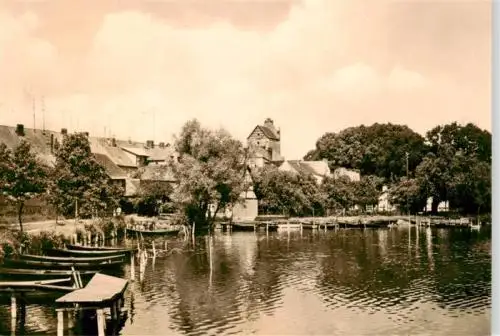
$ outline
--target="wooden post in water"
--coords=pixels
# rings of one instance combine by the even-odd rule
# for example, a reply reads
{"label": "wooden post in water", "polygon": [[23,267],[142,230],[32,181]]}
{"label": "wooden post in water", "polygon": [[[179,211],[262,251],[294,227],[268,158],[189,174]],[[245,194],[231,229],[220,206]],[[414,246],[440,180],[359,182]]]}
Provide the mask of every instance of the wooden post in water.
{"label": "wooden post in water", "polygon": [[103,309],[98,309],[96,310],[97,318],[98,336],[105,336],[105,318]]}
{"label": "wooden post in water", "polygon": [[155,243],[156,242],[152,241],[153,258],[157,257],[156,256],[156,252]]}
{"label": "wooden post in water", "polygon": [[17,304],[15,294],[12,294],[11,297],[11,332],[14,336],[16,331],[17,312]]}
{"label": "wooden post in water", "polygon": [[135,280],[135,265],[134,256],[134,252],[131,252],[131,271],[130,280],[133,281]]}
{"label": "wooden post in water", "polygon": [[57,309],[57,336],[63,336],[64,332],[64,310],[62,309]]}

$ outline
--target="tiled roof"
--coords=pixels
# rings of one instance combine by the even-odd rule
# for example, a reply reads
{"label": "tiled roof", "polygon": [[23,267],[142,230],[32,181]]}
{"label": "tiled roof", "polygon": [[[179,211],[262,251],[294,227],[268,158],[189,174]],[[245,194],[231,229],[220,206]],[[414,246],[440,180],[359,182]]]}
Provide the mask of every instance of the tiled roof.
{"label": "tiled roof", "polygon": [[148,154],[143,146],[141,149],[140,147],[136,147],[122,146],[121,148],[126,151],[131,153],[137,156],[148,156]]}
{"label": "tiled roof", "polygon": [[95,153],[93,154],[97,162],[103,166],[108,176],[112,179],[124,179],[126,176],[125,172],[115,164],[114,164],[108,156],[104,154]]}
{"label": "tiled roof", "polygon": [[13,149],[18,146],[22,139],[23,139],[30,143],[32,150],[43,163],[53,166],[55,162],[55,157],[51,152],[50,143],[51,133],[53,136],[55,142],[56,138],[60,143],[62,140],[62,136],[56,132],[50,131],[35,130],[28,128],[24,128],[24,136],[18,136],[15,131],[15,127],[7,126],[0,126],[0,143],[4,143],[8,148]]}
{"label": "tiled roof", "polygon": [[254,133],[256,129],[260,129],[265,136],[270,139],[275,140],[279,140],[279,138],[277,134],[272,130],[269,128],[265,126],[259,125],[258,124],[250,134],[249,137]]}
{"label": "tiled roof", "polygon": [[330,173],[327,162],[323,161],[311,161],[291,160],[283,161],[283,165],[286,162],[291,168],[297,172],[311,175],[324,177],[329,175]]}
{"label": "tiled roof", "polygon": [[106,152],[105,154],[117,165],[119,166],[130,167],[135,167],[138,165],[130,159],[121,148],[117,147],[106,146],[104,148]]}
{"label": "tiled roof", "polygon": [[172,156],[176,156],[174,152],[174,150],[169,147],[162,148],[158,147],[153,147],[155,148],[148,148],[147,147],[146,152],[148,155],[148,159],[152,161],[165,161],[169,160]]}

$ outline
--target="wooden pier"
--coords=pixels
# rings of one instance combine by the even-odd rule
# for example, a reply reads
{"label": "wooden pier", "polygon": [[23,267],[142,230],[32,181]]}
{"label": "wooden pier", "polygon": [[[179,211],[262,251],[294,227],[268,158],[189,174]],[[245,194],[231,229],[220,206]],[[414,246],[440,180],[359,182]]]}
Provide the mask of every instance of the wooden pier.
{"label": "wooden pier", "polygon": [[109,308],[111,313],[111,320],[118,321],[121,317],[121,312],[124,302],[124,293],[128,284],[127,280],[115,277],[97,273],[85,287],[74,291],[63,296],[56,300],[58,307],[56,310],[58,319],[57,330],[57,336],[63,336],[64,332],[64,315],[68,312],[74,312],[75,310],[84,311],[92,310],[96,312],[98,336],[105,336],[106,322],[104,313],[104,309]]}

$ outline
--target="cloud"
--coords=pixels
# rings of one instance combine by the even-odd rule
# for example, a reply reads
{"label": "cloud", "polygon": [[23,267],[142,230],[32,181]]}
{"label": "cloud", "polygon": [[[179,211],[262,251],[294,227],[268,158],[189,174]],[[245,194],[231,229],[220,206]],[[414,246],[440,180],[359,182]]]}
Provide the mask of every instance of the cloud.
{"label": "cloud", "polygon": [[[51,17],[36,11],[22,12],[0,11],[0,114],[0,123],[14,124],[21,121],[31,126],[30,102],[23,94],[23,87],[30,86],[40,96],[45,95],[47,126],[56,129],[63,127],[84,129],[96,134],[111,133],[124,138],[167,140],[187,119],[195,117],[210,127],[224,126],[243,141],[255,125],[269,116],[281,127],[283,135],[282,150],[287,157],[301,157],[325,131],[334,131],[363,122],[403,122],[421,131],[438,123],[467,118],[489,128],[489,95],[480,72],[462,72],[452,67],[446,68],[438,57],[434,65],[428,55],[439,52],[429,41],[439,34],[439,26],[434,25],[434,33],[428,32],[421,26],[404,27],[405,21],[399,17],[416,12],[378,2],[375,6],[371,2],[330,0],[290,2],[270,27],[271,17],[261,7],[260,17],[267,23],[258,29],[258,19],[251,28],[238,24],[245,15],[244,6],[255,9],[252,4],[236,2],[239,10],[230,11],[230,2],[219,8],[219,17],[206,12],[199,14],[200,7],[184,8],[187,25],[167,17],[172,8],[168,3],[154,11],[143,8],[103,9],[85,12],[97,25],[80,30],[75,26],[72,35],[59,38],[67,24],[61,14]],[[397,23],[398,33],[413,32],[420,28],[419,39],[409,46],[393,32],[393,22]],[[453,43],[448,50],[442,45],[440,55],[458,55],[473,45]],[[475,41],[485,33],[479,30],[469,41]],[[473,90],[456,83],[476,83]],[[444,117],[438,117],[434,109],[438,109]],[[487,53],[481,53],[484,62]],[[480,117],[473,117],[480,110]]]}

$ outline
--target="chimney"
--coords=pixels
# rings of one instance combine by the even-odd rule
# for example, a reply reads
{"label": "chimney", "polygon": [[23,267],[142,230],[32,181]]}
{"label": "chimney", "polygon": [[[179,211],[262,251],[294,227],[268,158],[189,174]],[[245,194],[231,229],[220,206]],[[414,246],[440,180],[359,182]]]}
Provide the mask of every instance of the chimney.
{"label": "chimney", "polygon": [[54,153],[54,134],[51,134],[50,137],[50,152],[53,153]]}
{"label": "chimney", "polygon": [[164,142],[160,142],[159,145],[159,147],[163,149],[164,147],[165,149],[165,143]]}
{"label": "chimney", "polygon": [[63,135],[67,135],[67,129],[66,128],[62,128],[61,130],[61,134]]}
{"label": "chimney", "polygon": [[112,147],[116,147],[116,139],[114,137],[111,139],[111,143]]}
{"label": "chimney", "polygon": [[147,148],[154,148],[154,141],[152,140],[147,140],[146,145]]}
{"label": "chimney", "polygon": [[24,129],[24,125],[22,124],[17,124],[16,129],[16,134],[19,136],[24,136],[25,134]]}
{"label": "chimney", "polygon": [[272,128],[274,128],[274,123],[272,119],[271,118],[267,118],[264,123],[264,126]]}

